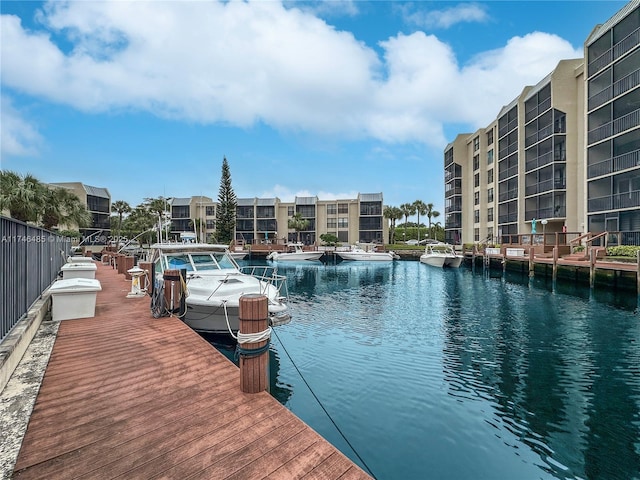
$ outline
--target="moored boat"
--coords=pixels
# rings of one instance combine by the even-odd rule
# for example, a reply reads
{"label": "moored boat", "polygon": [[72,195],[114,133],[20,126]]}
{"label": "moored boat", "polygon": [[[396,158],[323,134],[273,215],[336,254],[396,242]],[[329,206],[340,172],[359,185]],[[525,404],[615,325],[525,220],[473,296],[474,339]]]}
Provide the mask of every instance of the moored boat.
{"label": "moored boat", "polygon": [[325,253],[321,251],[305,251],[301,243],[288,244],[290,250],[285,252],[275,251],[271,252],[266,258],[269,260],[280,261],[318,261]]}
{"label": "moored boat", "polygon": [[[239,267],[230,253],[226,245],[219,245],[192,243],[165,243],[152,245],[151,250],[151,261],[154,265],[155,278],[153,299],[151,308],[154,316],[160,316],[175,309],[175,305],[167,306],[163,296],[159,291],[164,285],[165,273],[172,274],[182,271],[185,275],[183,289],[187,291],[184,297],[184,311],[179,312],[179,316],[193,329],[200,332],[219,333],[237,332],[239,325],[238,313],[240,297],[247,294],[259,294],[267,296],[269,321],[271,327],[289,323],[291,317],[282,290],[286,288],[286,277],[277,274],[276,269],[269,266]],[[182,284],[182,280],[178,278],[176,282]]]}
{"label": "moored boat", "polygon": [[424,263],[428,265],[440,268],[447,267],[454,268],[458,268],[461,264],[463,256],[456,253],[452,245],[443,243],[437,243],[433,244],[426,244],[425,251],[420,257],[420,262]]}
{"label": "moored boat", "polygon": [[352,246],[350,250],[346,251],[336,251],[335,253],[344,260],[351,261],[392,261],[400,258],[399,256],[392,251],[380,252],[375,251],[375,246],[368,245],[363,248],[363,244],[357,244]]}

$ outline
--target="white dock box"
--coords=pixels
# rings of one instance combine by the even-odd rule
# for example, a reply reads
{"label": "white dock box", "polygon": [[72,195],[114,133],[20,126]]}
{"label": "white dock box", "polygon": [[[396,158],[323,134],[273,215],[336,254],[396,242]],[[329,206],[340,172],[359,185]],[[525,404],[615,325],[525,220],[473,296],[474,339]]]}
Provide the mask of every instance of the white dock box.
{"label": "white dock box", "polygon": [[95,316],[95,309],[97,292],[101,290],[101,285],[98,279],[76,278],[64,279],[56,281],[50,288],[50,292],[52,296],[52,320],[57,321],[82,318],[90,318]]}
{"label": "white dock box", "polygon": [[506,251],[506,256],[523,256],[525,255],[524,250],[524,248],[507,248]]}
{"label": "white dock box", "polygon": [[63,279],[83,278],[90,279],[94,279],[96,273],[97,267],[95,263],[91,262],[75,262],[73,263],[68,263],[62,266],[61,269],[63,275]]}
{"label": "white dock box", "polygon": [[94,261],[92,257],[78,256],[70,256],[66,259],[68,263],[93,263]]}

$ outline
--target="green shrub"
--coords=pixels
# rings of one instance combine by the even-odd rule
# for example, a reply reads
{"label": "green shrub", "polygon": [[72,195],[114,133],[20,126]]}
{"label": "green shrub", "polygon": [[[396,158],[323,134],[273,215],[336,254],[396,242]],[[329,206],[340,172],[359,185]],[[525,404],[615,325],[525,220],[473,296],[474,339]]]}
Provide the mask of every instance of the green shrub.
{"label": "green shrub", "polygon": [[628,246],[613,246],[607,248],[607,255],[610,256],[624,257],[628,257],[637,258],[637,252],[640,251],[640,246]]}

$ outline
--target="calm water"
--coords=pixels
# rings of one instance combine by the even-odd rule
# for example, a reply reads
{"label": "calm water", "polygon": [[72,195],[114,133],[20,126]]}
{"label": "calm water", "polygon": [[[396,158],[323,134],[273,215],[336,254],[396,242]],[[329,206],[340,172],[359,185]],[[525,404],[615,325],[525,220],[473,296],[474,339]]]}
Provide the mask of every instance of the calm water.
{"label": "calm water", "polygon": [[[378,479],[640,479],[640,320],[635,293],[595,292],[565,284],[555,285],[522,277],[490,278],[481,272],[474,273],[464,266],[458,270],[442,270],[407,261],[384,265],[359,263],[278,265],[288,277],[293,322],[277,329],[272,345],[273,395],[353,460],[363,466],[349,443]],[[309,391],[297,368],[350,443],[344,439]]]}

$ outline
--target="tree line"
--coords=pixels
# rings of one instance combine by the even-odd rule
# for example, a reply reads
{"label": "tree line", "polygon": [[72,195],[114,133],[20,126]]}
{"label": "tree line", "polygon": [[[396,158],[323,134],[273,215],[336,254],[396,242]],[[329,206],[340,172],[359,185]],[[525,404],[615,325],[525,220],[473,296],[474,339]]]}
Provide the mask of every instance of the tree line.
{"label": "tree line", "polygon": [[390,220],[389,239],[390,244],[396,243],[396,221],[405,218],[404,228],[405,238],[406,239],[407,228],[409,225],[408,218],[417,214],[417,224],[416,224],[418,236],[417,241],[422,240],[421,235],[421,227],[424,227],[420,222],[420,215],[428,217],[427,238],[435,238],[432,219],[440,216],[440,212],[434,209],[434,203],[426,203],[421,200],[417,200],[412,203],[405,203],[400,205],[400,207],[388,206],[384,208],[383,213],[384,217]]}

